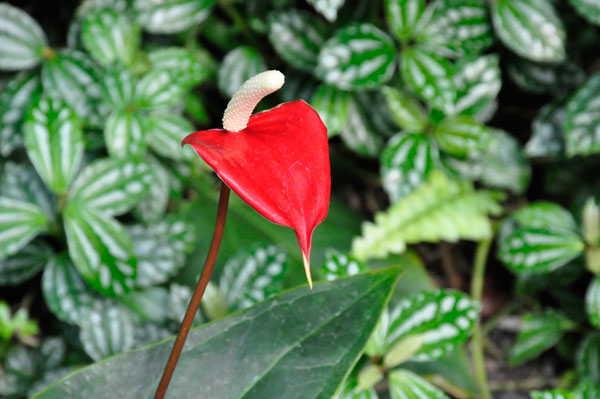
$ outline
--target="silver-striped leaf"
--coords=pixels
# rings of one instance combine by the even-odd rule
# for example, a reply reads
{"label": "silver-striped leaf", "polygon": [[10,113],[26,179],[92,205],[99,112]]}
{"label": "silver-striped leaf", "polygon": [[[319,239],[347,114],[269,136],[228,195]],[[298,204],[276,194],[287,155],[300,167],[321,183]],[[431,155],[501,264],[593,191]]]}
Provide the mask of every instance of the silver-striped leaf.
{"label": "silver-striped leaf", "polygon": [[81,277],[67,254],[63,254],[56,257],[52,257],[47,261],[42,278],[42,292],[47,306],[56,317],[64,322],[77,325],[81,325],[84,319],[84,315],[93,309],[94,306],[95,294],[86,284]]}
{"label": "silver-striped leaf", "polygon": [[349,111],[351,99],[350,93],[325,84],[321,84],[314,93],[310,103],[318,113],[327,128],[328,136],[331,137],[337,134],[343,128],[347,121],[349,116]]}
{"label": "silver-striped leaf", "polygon": [[129,106],[133,104],[135,100],[136,80],[131,70],[119,63],[117,63],[104,68],[100,82],[103,100],[113,109],[121,109]]}
{"label": "silver-striped leaf", "polygon": [[141,23],[145,30],[151,33],[164,34],[170,34],[180,32],[199,24],[209,16],[216,0],[134,0],[133,4],[133,8],[137,15],[137,19]]}
{"label": "silver-striped leaf", "polygon": [[39,206],[44,212],[49,222],[53,222],[57,220],[57,210],[56,197],[50,192],[33,167],[28,164],[19,164],[9,161],[4,164],[4,168],[0,182],[0,196],[24,201]]}
{"label": "silver-striped leaf", "polygon": [[454,113],[473,116],[477,120],[483,122],[490,118],[497,107],[496,100],[502,85],[499,58],[496,54],[490,55],[483,55],[473,59],[468,59],[459,63],[453,76],[453,80],[457,91],[456,101],[454,107]]}
{"label": "silver-striped leaf", "polygon": [[89,165],[82,171],[73,184],[68,197],[68,202],[81,202],[86,207],[97,209],[108,215],[119,215],[128,211],[145,196],[152,182],[152,173],[148,163],[130,160],[106,159],[100,159]]}
{"label": "silver-striped leaf", "polygon": [[5,197],[0,197],[0,260],[16,253],[24,247],[39,234],[43,232],[47,229],[48,220],[42,209],[36,205],[16,199]]}
{"label": "silver-striped leaf", "polygon": [[393,350],[394,346],[410,336],[418,336],[421,345],[418,350],[410,359],[416,361],[426,361],[438,359],[450,353],[467,340],[478,318],[479,305],[465,294],[458,291],[445,290],[441,291],[420,292],[399,302],[390,314],[390,323],[386,338],[387,351]]}
{"label": "silver-striped leaf", "polygon": [[0,154],[5,157],[9,156],[13,150],[23,145],[23,141],[21,132],[23,119],[31,100],[37,97],[41,92],[41,83],[38,73],[21,73],[12,78],[4,88],[0,90]]}
{"label": "silver-striped leaf", "polygon": [[123,226],[111,217],[83,203],[70,202],[64,210],[64,223],[69,253],[77,269],[87,283],[105,295],[114,296],[121,296],[131,290],[135,283],[137,264],[132,243]]}
{"label": "silver-striped leaf", "polygon": [[350,256],[333,249],[327,249],[324,262],[321,268],[321,277],[327,281],[334,280],[338,278],[353,275],[365,271],[369,269],[367,265]]}
{"label": "silver-striped leaf", "polygon": [[519,334],[516,341],[509,351],[509,363],[512,365],[518,365],[537,357],[542,353],[551,348],[557,343],[566,332],[575,328],[575,324],[560,314],[553,310],[549,310],[540,315],[531,314],[527,314],[522,317]]}
{"label": "silver-striped leaf", "polygon": [[146,119],[139,112],[131,112],[127,107],[114,111],[109,115],[104,128],[104,137],[107,150],[112,157],[124,159],[133,158],[140,158],[145,154],[146,148],[146,136],[147,132],[146,125]]}
{"label": "silver-striped leaf", "polygon": [[589,285],[587,289],[585,300],[586,300],[586,310],[590,323],[596,327],[600,327],[600,277],[596,276]]}
{"label": "silver-striped leaf", "polygon": [[416,46],[402,52],[400,57],[401,61],[401,65],[400,69],[402,78],[406,85],[410,88],[429,105],[446,113],[450,114],[454,112],[454,104],[456,100],[456,89],[452,78],[453,72],[453,68],[449,61],[433,53],[422,47]]}
{"label": "silver-striped leaf", "polygon": [[379,397],[376,392],[374,388],[370,388],[365,390],[358,388],[358,382],[356,376],[350,375],[345,381],[337,395],[332,398],[335,399],[378,399]]}
{"label": "silver-striped leaf", "polygon": [[22,10],[7,3],[0,3],[0,70],[12,71],[32,68],[38,65],[41,61],[43,57],[42,53],[44,48],[47,44],[46,36],[37,22]]}
{"label": "silver-striped leaf", "polygon": [[88,12],[85,16],[82,25],[81,37],[84,48],[89,52],[96,61],[103,65],[108,65],[118,61],[128,65],[132,65],[135,59],[138,49],[141,36],[141,31],[138,25],[127,18],[126,14],[122,13],[110,8],[103,8]]}
{"label": "silver-striped leaf", "polygon": [[564,127],[566,116],[566,108],[563,104],[551,103],[541,108],[532,123],[532,133],[530,138],[525,147],[526,154],[530,157],[547,157],[552,159],[562,156],[565,150],[565,134]]}
{"label": "silver-striped leaf", "polygon": [[531,391],[531,399],[579,399],[573,393],[564,389],[552,389],[554,390],[536,391]]}
{"label": "silver-striped leaf", "polygon": [[438,0],[430,5],[434,10],[431,19],[426,25],[420,35],[427,44],[436,48],[436,51],[450,55],[462,55],[479,53],[490,47],[493,42],[492,28],[485,2],[481,0]]}
{"label": "silver-striped leaf", "polygon": [[132,349],[134,342],[134,327],[128,312],[119,306],[109,306],[108,304],[99,308],[86,313],[82,321],[79,337],[85,351],[94,361],[98,361],[109,356]]}
{"label": "silver-striped leaf", "polygon": [[135,216],[140,220],[146,223],[153,223],[157,222],[161,219],[165,212],[169,203],[171,191],[171,176],[168,171],[159,160],[152,156],[148,156],[148,161],[152,171],[152,183],[147,193],[142,200],[139,201],[134,209]]}
{"label": "silver-striped leaf", "polygon": [[289,64],[298,69],[310,72],[317,66],[320,49],[325,41],[326,26],[314,14],[304,11],[292,9],[273,12],[269,16],[269,40],[277,53],[281,58]]}
{"label": "silver-striped leaf", "polygon": [[392,116],[399,127],[410,132],[420,132],[424,130],[429,122],[429,117],[427,113],[416,98],[402,90],[394,87],[385,86],[380,90],[385,97],[387,104]]}
{"label": "silver-striped leaf", "polygon": [[585,18],[590,22],[597,25],[600,25],[600,3],[595,0],[569,0],[569,2],[581,16]]}
{"label": "silver-striped leaf", "polygon": [[380,153],[384,145],[384,139],[374,127],[370,119],[369,111],[361,106],[354,97],[349,104],[349,116],[347,121],[340,132],[340,136],[345,145],[360,155],[372,158],[377,157]]}
{"label": "silver-striped leaf", "polygon": [[600,128],[600,102],[598,99],[598,93],[600,90],[600,74],[596,74],[580,87],[573,97],[568,102],[565,122],[566,142],[566,151],[568,156],[571,157],[578,155],[586,155],[600,152],[600,138],[597,133]]}
{"label": "silver-striped leaf", "polygon": [[37,274],[42,269],[53,252],[51,247],[41,240],[31,242],[15,254],[7,258],[0,260],[0,286],[5,285],[17,285]]}
{"label": "silver-striped leaf", "polygon": [[254,48],[247,46],[241,46],[230,51],[223,59],[218,74],[218,87],[221,92],[226,98],[230,98],[246,80],[267,69],[259,52]]}
{"label": "silver-striped leaf", "polygon": [[[188,286],[172,283],[169,287],[169,292],[167,302],[167,318],[178,325],[183,319],[190,301],[193,293],[191,288]],[[199,325],[205,322],[204,318],[200,310],[198,310],[194,318],[193,323],[194,326]]]}
{"label": "silver-striped leaf", "polygon": [[558,62],[565,59],[565,44],[566,36],[563,24],[556,11],[552,2],[548,0],[499,0],[491,3],[491,14],[496,33],[505,46],[524,58],[534,61],[543,62]]}
{"label": "silver-striped leaf", "polygon": [[375,357],[377,356],[381,357],[385,354],[386,348],[386,338],[389,327],[390,319],[390,312],[387,306],[383,311],[377,324],[366,344],[364,350],[365,354],[371,357]]}
{"label": "silver-striped leaf", "polygon": [[139,322],[151,322],[161,324],[167,320],[168,308],[169,291],[163,287],[156,286],[132,291],[120,299],[132,310],[135,312],[138,320],[135,324],[142,324]]}
{"label": "silver-striped leaf", "polygon": [[99,83],[99,74],[94,63],[87,54],[74,50],[62,50],[52,58],[45,61],[42,67],[42,82],[45,94],[60,98],[72,108],[81,120],[95,126],[103,126],[103,117],[99,104],[101,97],[101,91]]}
{"label": "silver-striped leaf", "polygon": [[596,331],[588,334],[580,343],[576,354],[576,365],[579,375],[591,381],[600,381],[600,334]]}
{"label": "silver-striped leaf", "polygon": [[339,10],[344,4],[346,0],[307,0],[308,3],[312,5],[315,10],[317,11],[330,22],[334,22],[337,18],[337,14]]}
{"label": "silver-striped leaf", "polygon": [[396,51],[392,39],[384,32],[373,25],[366,23],[347,25],[339,30],[321,47],[318,63],[314,73],[326,83],[343,90],[364,89],[379,87],[391,79],[395,68],[395,57]]}
{"label": "silver-striped leaf", "polygon": [[139,225],[127,226],[127,232],[133,243],[133,248],[138,264],[138,271],[136,279],[136,286],[143,288],[163,283],[173,276],[184,266],[187,253],[189,252],[194,241],[195,235],[192,227],[182,220],[169,219],[147,226]]}
{"label": "silver-striped leaf", "polygon": [[412,372],[407,370],[400,369],[391,372],[388,377],[391,399],[448,399],[448,396],[442,391]]}
{"label": "silver-striped leaf", "polygon": [[518,273],[541,274],[548,273],[564,265],[581,254],[584,249],[584,244],[574,220],[566,210],[557,205],[549,203],[533,203],[513,215],[513,220],[517,221],[517,226],[499,240],[498,256],[507,267]]}
{"label": "silver-striped leaf", "polygon": [[210,77],[213,72],[214,67],[210,65],[197,54],[191,50],[181,47],[161,47],[148,52],[148,59],[153,69],[167,69],[175,72],[178,77],[178,82],[185,82],[186,85],[193,86],[200,84]]}
{"label": "silver-striped leaf", "polygon": [[392,138],[387,145],[381,156],[381,171],[382,185],[393,204],[414,191],[427,180],[432,170],[439,166],[439,157],[438,148],[427,135],[408,133],[409,134],[400,133]]}
{"label": "silver-striped leaf", "polygon": [[585,80],[586,76],[581,66],[572,60],[568,60],[558,63],[543,63],[530,61],[519,57],[514,57],[509,60],[507,68],[508,75],[519,88],[525,91],[537,94],[550,94],[560,97],[561,94],[567,94],[577,87]]}
{"label": "silver-striped leaf", "polygon": [[136,87],[136,103],[141,107],[145,109],[162,109],[170,107],[182,102],[185,89],[185,82],[179,80],[177,75],[177,70],[157,69],[159,70],[152,70],[143,76],[138,83]]}
{"label": "silver-striped leaf", "polygon": [[473,155],[475,153],[481,153],[486,147],[493,133],[484,125],[467,116],[461,116],[449,117],[443,120],[436,126],[433,134],[439,146],[441,151],[457,156]]}
{"label": "silver-striped leaf", "polygon": [[40,176],[51,190],[58,194],[63,194],[67,191],[72,180],[78,171],[82,161],[84,152],[84,143],[82,130],[79,120],[71,108],[59,100],[43,96],[34,102],[24,122],[24,135],[25,145],[29,158]]}
{"label": "silver-striped leaf", "polygon": [[182,148],[181,143],[184,138],[196,130],[192,124],[185,118],[176,114],[152,114],[146,118],[146,140],[149,146],[158,154],[164,157],[176,160],[188,160],[193,158],[195,154],[189,146]]}
{"label": "silver-striped leaf", "polygon": [[385,0],[385,15],[388,26],[397,39],[403,42],[406,42],[417,35],[424,22],[430,18],[431,10],[428,10],[427,17],[422,17],[426,9],[426,4],[424,0]]}
{"label": "silver-striped leaf", "polygon": [[258,243],[244,249],[228,260],[224,267],[219,283],[219,289],[226,297],[227,303],[231,309],[237,310],[246,308],[264,300],[283,289],[283,278],[287,268],[287,256],[283,249],[274,245],[266,245]]}
{"label": "silver-striped leaf", "polygon": [[585,377],[580,379],[577,385],[573,390],[576,396],[576,399],[596,399],[600,398],[600,387],[595,380],[590,379]]}

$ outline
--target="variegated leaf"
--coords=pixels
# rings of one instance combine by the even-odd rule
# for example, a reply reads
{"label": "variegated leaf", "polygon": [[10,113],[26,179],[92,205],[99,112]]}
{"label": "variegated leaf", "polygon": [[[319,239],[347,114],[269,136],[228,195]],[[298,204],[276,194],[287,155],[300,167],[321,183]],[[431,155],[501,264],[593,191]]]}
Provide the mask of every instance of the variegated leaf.
{"label": "variegated leaf", "polygon": [[141,107],[147,109],[161,109],[170,107],[178,103],[183,101],[183,97],[185,86],[185,82],[181,82],[176,74],[177,70],[158,69],[160,70],[152,70],[141,78],[136,87],[136,103]]}
{"label": "variegated leaf", "polygon": [[457,116],[444,119],[435,129],[433,134],[441,150],[452,155],[460,156],[471,155],[475,153],[480,153],[486,146],[490,139],[492,132],[484,125],[467,116]]}
{"label": "variegated leaf", "polygon": [[9,161],[4,164],[4,168],[0,182],[0,196],[23,201],[39,206],[44,212],[49,222],[54,222],[57,217],[56,197],[50,192],[33,167],[23,164],[17,164]]}
{"label": "variegated leaf", "polygon": [[93,287],[105,295],[120,296],[128,292],[133,287],[136,277],[136,260],[133,250],[133,245],[124,228],[116,220],[100,211],[88,206],[84,203],[70,202],[64,210],[64,223],[69,253],[77,269],[84,279]]}
{"label": "variegated leaf", "polygon": [[366,23],[348,25],[339,30],[322,46],[315,74],[326,83],[343,90],[375,88],[382,85],[391,79],[395,68],[395,49],[392,39],[384,32],[373,25]]}
{"label": "variegated leaf", "polygon": [[132,310],[136,313],[137,318],[142,320],[140,322],[152,322],[160,325],[167,320],[169,292],[165,287],[154,286],[139,290],[132,291],[120,299]]}
{"label": "variegated leaf", "polygon": [[502,85],[499,59],[497,55],[485,55],[472,59],[466,60],[458,64],[453,80],[457,91],[456,101],[454,107],[454,112],[465,115],[469,115],[480,121],[485,121],[491,117],[496,108],[496,99]]}
{"label": "variegated leaf", "polygon": [[82,130],[78,119],[72,110],[62,101],[43,96],[34,102],[24,122],[25,145],[29,158],[40,176],[52,191],[58,194],[65,194],[73,178],[80,167],[84,151],[84,144]]}
{"label": "variegated leaf", "polygon": [[525,91],[537,94],[552,94],[558,96],[571,91],[579,85],[585,80],[585,73],[581,67],[572,60],[568,60],[558,63],[545,63],[535,62],[517,57],[515,57],[509,61],[507,69],[508,74],[515,84]]}
{"label": "variegated leaf", "polygon": [[322,84],[316,90],[310,102],[313,107],[319,114],[327,128],[329,138],[335,135],[344,127],[348,119],[351,97],[349,92],[341,90],[329,85]]}
{"label": "variegated leaf", "polygon": [[270,296],[280,291],[283,287],[283,279],[287,266],[287,255],[281,248],[273,245],[255,244],[240,252],[234,257],[229,259],[225,265],[219,283],[219,289],[226,297],[227,304],[233,309],[244,309],[264,300]]}
{"label": "variegated leaf", "polygon": [[410,360],[421,361],[426,361],[440,358],[450,353],[467,340],[478,317],[479,305],[460,291],[443,291],[421,292],[403,300],[390,312],[390,323],[386,338],[387,353],[393,351],[395,346],[400,345],[402,341],[414,336],[418,336],[420,345]]}
{"label": "variegated leaf", "polygon": [[178,78],[178,82],[184,82],[190,86],[198,85],[207,79],[213,73],[213,67],[204,62],[191,50],[181,47],[161,47],[148,52],[148,58],[154,70],[165,69],[174,71]]}
{"label": "variegated leaf", "polygon": [[81,325],[85,314],[92,310],[94,299],[94,293],[85,283],[66,254],[62,254],[57,257],[46,259],[47,263],[44,269],[42,280],[42,291],[47,306],[57,318],[65,322],[77,325]]}
{"label": "variegated leaf", "polygon": [[593,24],[600,25],[600,3],[595,0],[569,0],[569,2],[581,16],[585,18]]}
{"label": "variegated leaf", "polygon": [[561,315],[552,310],[550,310],[541,315],[527,314],[523,316],[519,334],[515,343],[509,350],[509,362],[513,365],[521,364],[538,356],[543,352],[551,348],[560,340],[564,333],[574,328],[575,324]]}
{"label": "variegated leaf", "polygon": [[498,0],[491,4],[492,18],[496,33],[504,45],[526,59],[542,62],[555,62],[562,61],[565,57],[565,31],[562,21],[558,16],[552,2],[548,0]]}
{"label": "variegated leaf", "polygon": [[552,389],[554,390],[536,391],[531,392],[531,399],[578,399],[573,393],[563,389]]}
{"label": "variegated leaf", "polygon": [[588,334],[579,345],[576,356],[576,364],[578,372],[581,376],[590,380],[591,381],[600,381],[600,334],[596,331]]}
{"label": "variegated leaf", "polygon": [[[167,310],[167,318],[173,322],[180,324],[185,314],[193,293],[190,287],[174,283],[169,286],[169,292]],[[198,310],[194,318],[193,325],[200,325],[205,321],[202,313]]]}
{"label": "variegated leaf", "polygon": [[127,65],[132,65],[137,53],[141,35],[141,31],[138,25],[127,18],[126,14],[118,12],[110,8],[103,8],[88,12],[83,20],[81,33],[83,45],[96,61],[104,65],[108,65],[117,61],[121,62]]}
{"label": "variegated leaf", "polygon": [[422,18],[425,11],[426,4],[424,0],[385,0],[385,14],[388,26],[392,32],[400,41],[407,42],[409,38],[414,38],[419,31],[419,27],[423,24],[423,20],[429,18]]}
{"label": "variegated leaf", "polygon": [[398,201],[415,190],[428,179],[430,172],[436,168],[439,164],[439,156],[437,146],[433,143],[429,137],[423,134],[405,134],[401,133],[393,137],[387,145],[381,157],[381,170],[382,184],[392,203],[394,203]]}
{"label": "variegated leaf", "polygon": [[437,388],[422,378],[408,370],[396,370],[391,372],[388,378],[390,387],[391,399],[448,399],[448,396],[444,394],[441,390]]}
{"label": "variegated leaf", "polygon": [[0,260],[0,286],[5,285],[17,285],[37,274],[44,266],[49,258],[53,253],[52,248],[42,241],[38,240],[30,243],[15,254],[7,258]]}
{"label": "variegated leaf", "polygon": [[378,156],[382,149],[384,144],[384,138],[379,134],[372,124],[368,110],[364,108],[358,103],[356,99],[352,99],[349,105],[349,116],[346,123],[340,132],[340,136],[345,145],[360,155],[368,157],[374,157]]}
{"label": "variegated leaf", "polygon": [[589,321],[593,325],[600,328],[600,277],[596,276],[589,285],[587,289],[586,298],[586,309]]}
{"label": "variegated leaf", "polygon": [[365,390],[358,388],[358,382],[356,376],[351,375],[347,379],[342,386],[341,390],[339,392],[333,399],[378,399],[379,397],[376,392],[374,388],[370,388]]}
{"label": "variegated leaf", "polygon": [[330,22],[336,21],[338,11],[344,4],[346,0],[307,0],[314,8]]}
{"label": "variegated leaf", "polygon": [[565,210],[558,205],[543,203],[534,203],[514,214],[514,219],[517,223],[517,227],[503,237],[499,242],[498,254],[500,259],[511,269],[517,272],[523,272],[536,274],[547,273],[557,269],[581,254],[584,248],[584,244],[572,216]]}
{"label": "variegated leaf", "polygon": [[126,108],[112,112],[108,118],[104,130],[104,136],[107,150],[112,157],[125,159],[132,158],[140,158],[144,155],[146,148],[146,121],[140,113],[132,112]]}
{"label": "variegated leaf", "polygon": [[42,82],[45,94],[62,99],[72,108],[80,119],[95,126],[103,126],[102,115],[99,108],[99,103],[101,96],[101,91],[99,83],[99,74],[94,64],[86,54],[73,50],[64,50],[44,62],[42,69]]}
{"label": "variegated leaf", "polygon": [[136,287],[147,287],[163,283],[176,274],[184,265],[187,254],[190,250],[195,238],[193,229],[182,220],[172,219],[163,221],[147,226],[140,225],[128,226],[127,232],[133,243],[133,249],[138,261],[138,270],[136,281]]}
{"label": "variegated leaf", "polygon": [[387,104],[395,121],[401,128],[410,132],[420,132],[424,130],[429,122],[429,117],[417,99],[404,91],[394,87],[386,86],[381,89],[381,93],[385,96]]}
{"label": "variegated leaf", "polygon": [[192,148],[182,148],[181,143],[184,138],[196,130],[192,124],[188,120],[181,116],[174,114],[152,114],[146,120],[146,140],[149,146],[158,154],[164,157],[176,160],[192,159],[194,155]]}
{"label": "variegated leaf", "polygon": [[543,107],[538,113],[532,123],[532,134],[525,147],[525,151],[529,157],[545,157],[554,158],[562,156],[565,150],[565,134],[564,127],[566,116],[566,110],[563,105],[551,103]]}
{"label": "variegated leaf", "polygon": [[41,92],[41,85],[38,73],[22,73],[17,75],[8,82],[7,86],[0,91],[0,154],[5,157],[9,156],[15,148],[22,146],[23,142],[21,132],[23,119],[27,109],[32,99],[36,98]]}
{"label": "variegated leaf", "polygon": [[162,164],[155,157],[149,156],[148,159],[152,172],[152,183],[147,193],[141,201],[140,200],[134,209],[134,214],[142,221],[146,223],[153,223],[157,222],[161,219],[165,212],[169,203],[171,186],[171,176]]}
{"label": "variegated leaf", "polygon": [[587,378],[582,378],[577,385],[573,390],[576,396],[576,399],[595,399],[600,398],[600,387],[595,380]]}
{"label": "variegated leaf", "polygon": [[583,85],[579,89],[567,104],[567,112],[565,121],[566,143],[566,151],[568,156],[572,157],[576,155],[586,155],[600,152],[600,138],[597,133],[600,128],[600,101],[598,95],[600,88],[600,74],[596,74]]}
{"label": "variegated leaf", "polygon": [[7,3],[0,3],[0,70],[6,70],[11,71],[32,68],[39,64],[43,57],[43,50],[47,43],[45,35],[38,23],[34,20],[25,12]]}
{"label": "variegated leaf", "polygon": [[107,67],[103,70],[102,79],[100,80],[100,84],[103,100],[114,109],[121,109],[130,106],[134,103],[135,99],[136,80],[131,70],[121,64],[117,63]]}
{"label": "variegated leaf", "polygon": [[218,88],[225,97],[230,98],[246,80],[267,69],[259,52],[253,48],[248,46],[242,46],[234,49],[225,56],[219,69],[218,78]]}
{"label": "variegated leaf", "polygon": [[85,313],[81,326],[79,337],[85,351],[93,360],[98,361],[109,356],[132,349],[134,341],[134,328],[129,315],[122,307],[106,305],[98,309]]}
{"label": "variegated leaf", "polygon": [[40,233],[46,230],[48,221],[46,216],[40,207],[36,205],[16,199],[5,197],[0,197],[0,259],[14,254],[24,247],[36,236]]}
{"label": "variegated leaf", "polygon": [[134,0],[133,7],[137,15],[138,20],[149,33],[170,34],[180,32],[199,24],[209,16],[216,0],[156,0],[152,1],[144,0]]}
{"label": "variegated leaf", "polygon": [[383,311],[377,324],[365,346],[364,350],[367,355],[371,357],[379,356],[380,357],[384,355],[386,350],[386,338],[389,327],[390,321],[390,313],[387,306]]}
{"label": "variegated leaf", "polygon": [[326,280],[334,280],[340,277],[349,276],[368,270],[368,266],[352,257],[332,249],[326,250],[325,260],[321,268],[321,276]]}
{"label": "variegated leaf", "polygon": [[68,202],[81,202],[87,207],[97,209],[108,215],[118,215],[126,212],[144,197],[151,183],[152,175],[149,164],[131,160],[101,159],[87,166],[76,179],[69,193]]}
{"label": "variegated leaf", "polygon": [[456,89],[452,78],[453,68],[447,60],[433,53],[429,52],[424,48],[416,46],[406,50],[401,53],[401,75],[405,83],[419,96],[431,106],[444,112],[450,114],[454,112],[454,104],[456,100]]}
{"label": "variegated leaf", "polygon": [[288,63],[296,68],[309,72],[313,71],[318,62],[319,52],[325,40],[326,27],[317,17],[310,13],[304,11],[293,9],[275,12],[269,15],[269,40],[280,57]]}

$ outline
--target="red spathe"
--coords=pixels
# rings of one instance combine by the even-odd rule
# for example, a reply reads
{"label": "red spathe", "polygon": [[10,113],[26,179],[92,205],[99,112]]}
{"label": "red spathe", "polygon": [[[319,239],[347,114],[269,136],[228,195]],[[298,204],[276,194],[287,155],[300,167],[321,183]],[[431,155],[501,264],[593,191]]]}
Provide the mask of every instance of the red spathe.
{"label": "red spathe", "polygon": [[183,144],[190,144],[202,159],[210,165],[224,182],[257,212],[272,222],[295,229],[302,253],[309,259],[312,234],[316,226],[325,219],[329,208],[331,182],[327,130],[316,111],[302,100],[282,104],[270,110],[258,113],[251,116],[245,129],[238,132],[215,129],[193,133],[183,140]]}

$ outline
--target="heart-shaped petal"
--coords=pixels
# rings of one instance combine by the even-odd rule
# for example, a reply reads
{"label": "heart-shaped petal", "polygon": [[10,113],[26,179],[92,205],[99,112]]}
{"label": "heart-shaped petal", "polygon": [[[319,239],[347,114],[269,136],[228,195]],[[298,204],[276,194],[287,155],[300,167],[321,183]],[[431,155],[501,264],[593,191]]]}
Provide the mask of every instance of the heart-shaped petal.
{"label": "heart-shaped petal", "polygon": [[309,258],[312,234],[315,228],[327,215],[330,196],[330,170],[327,131],[317,112],[302,100],[282,104],[270,110],[258,113],[251,116],[245,129],[238,132],[216,129],[193,133],[184,139],[183,144],[190,144],[202,159],[210,165],[224,182],[257,212],[272,222],[294,229],[302,252],[308,280],[311,285]]}

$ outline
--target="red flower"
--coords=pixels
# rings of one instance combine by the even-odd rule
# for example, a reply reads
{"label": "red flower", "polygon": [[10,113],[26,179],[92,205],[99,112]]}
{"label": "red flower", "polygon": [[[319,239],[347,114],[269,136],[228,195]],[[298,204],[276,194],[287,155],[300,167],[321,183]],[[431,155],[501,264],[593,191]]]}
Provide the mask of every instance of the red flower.
{"label": "red flower", "polygon": [[244,84],[231,100],[224,117],[224,129],[215,129],[193,133],[183,140],[183,144],[190,144],[202,159],[213,168],[219,177],[246,202],[260,214],[270,221],[294,229],[302,252],[307,278],[312,288],[309,260],[312,234],[315,228],[327,215],[330,196],[330,170],[327,131],[317,112],[302,100],[282,104],[270,110],[249,116],[262,97],[280,88],[283,83],[283,75],[276,71],[268,71],[254,77]]}

